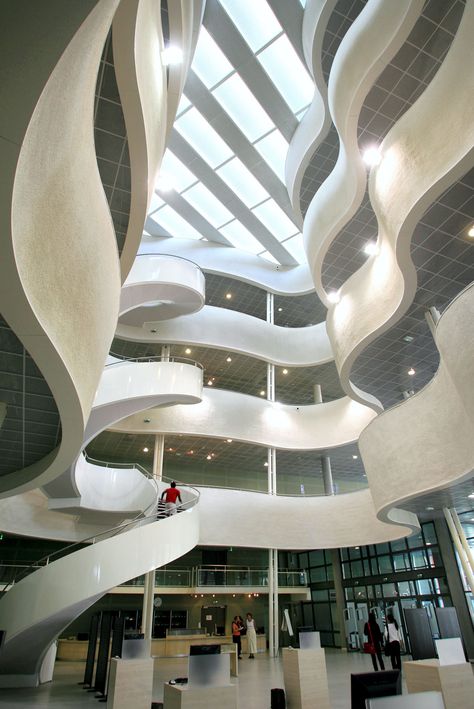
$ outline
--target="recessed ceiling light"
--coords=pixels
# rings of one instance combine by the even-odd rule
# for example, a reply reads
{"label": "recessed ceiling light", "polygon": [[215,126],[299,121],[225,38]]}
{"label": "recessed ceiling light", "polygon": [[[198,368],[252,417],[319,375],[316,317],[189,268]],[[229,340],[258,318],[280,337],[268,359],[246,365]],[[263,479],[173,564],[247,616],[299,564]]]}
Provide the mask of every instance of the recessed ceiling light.
{"label": "recessed ceiling light", "polygon": [[183,58],[183,54],[182,50],[178,47],[170,45],[162,51],[162,61],[165,66],[175,65],[182,63]]}
{"label": "recessed ceiling light", "polygon": [[193,455],[194,454],[194,450],[192,450],[188,451],[189,456],[190,455]]}
{"label": "recessed ceiling light", "polygon": [[228,363],[232,362],[232,359],[229,355],[226,359],[227,364]]}
{"label": "recessed ceiling light", "polygon": [[168,450],[170,452],[174,452],[174,449],[171,447],[169,447]]}
{"label": "recessed ceiling light", "polygon": [[332,290],[327,293],[327,298],[330,303],[335,304],[339,302],[340,298],[339,292],[337,291]]}
{"label": "recessed ceiling light", "polygon": [[355,460],[358,459],[358,455],[354,454],[353,456],[352,454],[352,458]]}
{"label": "recessed ceiling light", "polygon": [[433,511],[434,509],[435,508],[431,506],[427,506],[425,509],[427,510],[425,511]]}
{"label": "recessed ceiling light", "polygon": [[189,347],[185,349],[185,355],[186,353],[188,355],[192,353],[191,347],[190,349]]}
{"label": "recessed ceiling light", "polygon": [[266,391],[262,390],[259,392],[260,396],[265,396],[265,392]]}
{"label": "recessed ceiling light", "polygon": [[287,370],[286,368],[282,370],[282,372],[284,375],[288,374],[288,368]]}
{"label": "recessed ceiling light", "polygon": [[474,224],[473,227],[472,225],[468,231],[468,236],[472,238],[473,236],[474,238]]}
{"label": "recessed ceiling light", "polygon": [[206,457],[207,460],[211,460],[212,458],[212,457],[209,453]]}
{"label": "recessed ceiling light", "polygon": [[232,443],[233,441],[233,439],[229,438],[225,440],[228,442],[226,443]]}
{"label": "recessed ceiling light", "polygon": [[278,309],[278,312],[282,312],[283,310],[282,306],[281,308],[280,306]]}
{"label": "recessed ceiling light", "polygon": [[209,379],[207,383],[209,387],[210,386],[213,386],[213,380],[211,379]]}
{"label": "recessed ceiling light", "polygon": [[407,372],[409,376],[414,376],[415,374],[416,373],[414,368],[412,367],[407,371],[409,372]]}
{"label": "recessed ceiling light", "polygon": [[468,496],[470,499],[474,499],[474,492],[472,493]]}
{"label": "recessed ceiling light", "polygon": [[148,451],[149,453],[149,449],[148,447],[144,447],[143,450],[143,452],[147,453]]}
{"label": "recessed ceiling light", "polygon": [[268,461],[265,461],[263,465],[265,466],[263,467],[268,467]]}
{"label": "recessed ceiling light", "polygon": [[413,341],[415,339],[413,335],[406,334],[402,339],[403,341],[408,343]]}
{"label": "recessed ceiling light", "polygon": [[376,254],[378,250],[377,243],[373,241],[368,241],[365,245],[363,250],[365,254],[370,255],[374,255]]}
{"label": "recessed ceiling light", "polygon": [[365,149],[362,156],[364,163],[370,167],[375,166],[379,164],[381,160],[381,155],[379,146],[371,146]]}
{"label": "recessed ceiling light", "polygon": [[229,300],[232,298],[232,294],[229,292],[230,293],[226,293],[225,297],[228,301]]}

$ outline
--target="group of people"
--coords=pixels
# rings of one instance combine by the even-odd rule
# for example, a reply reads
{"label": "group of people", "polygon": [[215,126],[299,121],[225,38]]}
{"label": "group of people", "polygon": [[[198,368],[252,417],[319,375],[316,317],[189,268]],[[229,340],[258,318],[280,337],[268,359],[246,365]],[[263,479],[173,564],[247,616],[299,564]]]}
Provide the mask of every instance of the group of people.
{"label": "group of people", "polygon": [[384,632],[383,634],[378,624],[374,613],[370,612],[368,621],[364,627],[364,634],[368,638],[371,658],[375,672],[378,671],[377,658],[380,665],[381,670],[385,669],[382,653],[382,649],[386,648],[386,655],[390,657],[392,669],[401,669],[401,637],[398,624],[392,613],[387,613]]}
{"label": "group of people", "polygon": [[237,650],[238,658],[242,660],[241,638],[243,633],[246,632],[248,647],[249,659],[254,659],[257,648],[256,625],[252,613],[246,613],[246,619],[245,624],[240,615],[235,616],[232,623],[232,634],[233,642],[237,644]]}

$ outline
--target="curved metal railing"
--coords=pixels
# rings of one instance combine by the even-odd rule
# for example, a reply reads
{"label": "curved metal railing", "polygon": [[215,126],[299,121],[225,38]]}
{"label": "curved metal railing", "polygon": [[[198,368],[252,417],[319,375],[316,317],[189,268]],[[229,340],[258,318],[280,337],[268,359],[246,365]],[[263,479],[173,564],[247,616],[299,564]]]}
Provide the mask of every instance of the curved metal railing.
{"label": "curved metal railing", "polygon": [[111,362],[105,365],[106,368],[129,362],[145,363],[154,362],[169,362],[189,364],[201,369],[204,369],[203,365],[195,360],[188,358],[176,356],[164,356],[158,355],[138,357],[127,357],[116,353],[110,352],[108,356],[117,358],[119,361],[115,362]]}
{"label": "curved metal railing", "polygon": [[[145,511],[140,513],[133,519],[92,536],[65,546],[41,558],[26,568],[1,588],[2,593],[6,592],[9,588],[38,569],[48,565],[54,561],[70,554],[86,545],[93,544],[118,535],[132,528],[159,521],[161,520],[157,515],[160,496],[158,482],[172,482],[174,479],[163,477],[158,480],[152,476],[143,468],[147,475],[155,481],[156,487],[156,497],[152,504]],[[178,512],[189,510],[199,502],[200,493],[197,489],[180,481],[176,481],[178,486],[191,490],[195,497],[179,505]]]}
{"label": "curved metal railing", "polygon": [[144,256],[153,256],[173,259],[177,259],[185,261],[195,266],[197,270],[202,271],[202,269],[197,263],[190,259],[185,257],[172,254],[164,254],[158,253],[144,252],[142,253],[138,253],[136,257],[137,258]]}

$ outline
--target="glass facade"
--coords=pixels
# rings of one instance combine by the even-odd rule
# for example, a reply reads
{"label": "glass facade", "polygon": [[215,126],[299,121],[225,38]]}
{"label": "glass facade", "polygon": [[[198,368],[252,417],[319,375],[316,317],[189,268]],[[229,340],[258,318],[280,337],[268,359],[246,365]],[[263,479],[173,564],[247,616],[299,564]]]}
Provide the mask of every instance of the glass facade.
{"label": "glass facade", "polygon": [[[359,649],[363,640],[363,627],[370,611],[375,612],[381,626],[387,610],[392,611],[405,635],[405,627],[403,613],[403,608],[425,607],[434,624],[434,608],[452,605],[433,522],[423,524],[419,533],[411,537],[388,543],[340,549],[339,554],[344,594],[344,614],[345,622],[343,644],[346,637],[350,649]],[[329,646],[339,646],[341,642],[333,578],[333,565],[330,551],[319,550],[299,554],[299,566],[307,569],[312,601],[302,603],[302,615],[305,623],[320,631],[322,644]],[[437,627],[432,630],[437,635]]]}

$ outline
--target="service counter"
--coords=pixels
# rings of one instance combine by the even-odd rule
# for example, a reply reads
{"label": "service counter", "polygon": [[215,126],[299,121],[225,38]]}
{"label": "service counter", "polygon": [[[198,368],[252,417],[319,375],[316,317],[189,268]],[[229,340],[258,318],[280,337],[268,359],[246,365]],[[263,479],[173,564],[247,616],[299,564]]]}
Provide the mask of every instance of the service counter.
{"label": "service counter", "polygon": [[[171,636],[161,639],[153,639],[151,645],[151,654],[155,657],[170,657],[185,656],[189,655],[189,649],[191,645],[214,644],[227,644],[232,643],[232,636],[212,636],[204,635],[183,635]],[[87,656],[88,641],[63,639],[59,639],[58,643],[57,660],[68,661],[85,661]],[[266,652],[266,635],[257,635],[257,652]],[[244,635],[242,638],[242,651],[243,655],[247,654],[247,639]]]}

